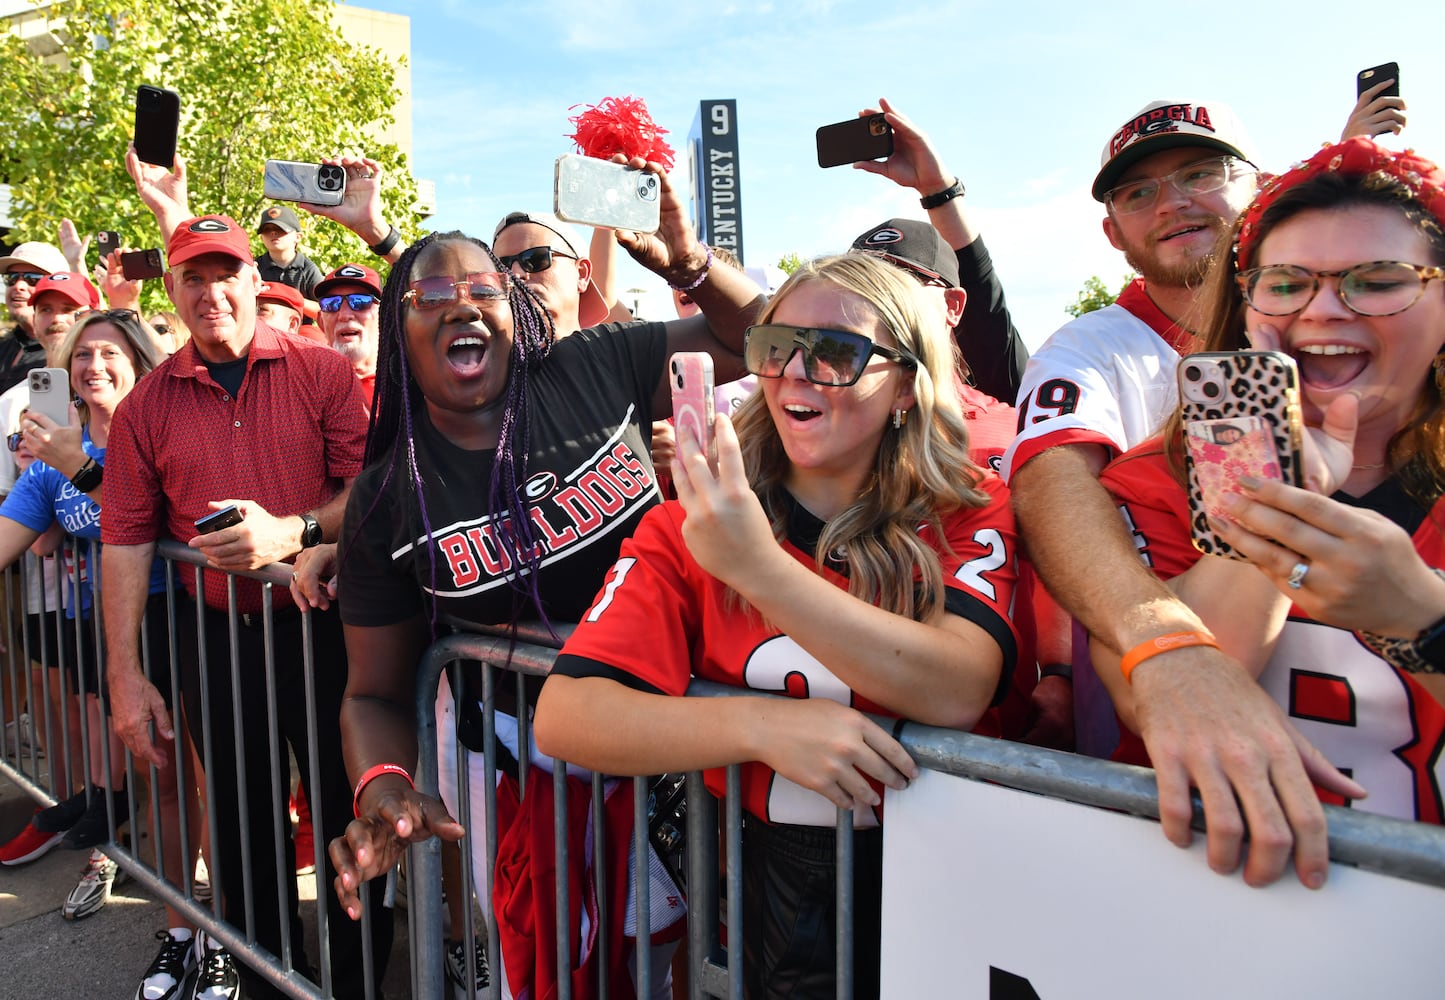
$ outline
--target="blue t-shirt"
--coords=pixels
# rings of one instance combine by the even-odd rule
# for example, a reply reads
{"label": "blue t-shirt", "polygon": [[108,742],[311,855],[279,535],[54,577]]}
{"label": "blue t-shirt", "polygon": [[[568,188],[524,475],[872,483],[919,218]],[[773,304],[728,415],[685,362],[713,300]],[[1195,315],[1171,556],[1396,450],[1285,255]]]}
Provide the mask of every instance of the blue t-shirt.
{"label": "blue t-shirt", "polygon": [[[92,589],[89,553],[93,552],[97,561],[93,571],[99,575],[100,506],[79,490],[59,471],[37,460],[19,476],[11,492],[0,507],[0,514],[36,532],[42,533],[57,521],[68,534],[95,543],[77,546],[79,560],[80,602],[83,617],[88,616],[92,601]],[[164,593],[166,588],[166,563],[157,558],[152,565],[149,593]],[[93,444],[87,428],[82,428],[82,447],[85,454],[104,466],[106,450]],[[71,567],[67,565],[66,580],[71,588],[67,616],[73,618],[76,605]]]}

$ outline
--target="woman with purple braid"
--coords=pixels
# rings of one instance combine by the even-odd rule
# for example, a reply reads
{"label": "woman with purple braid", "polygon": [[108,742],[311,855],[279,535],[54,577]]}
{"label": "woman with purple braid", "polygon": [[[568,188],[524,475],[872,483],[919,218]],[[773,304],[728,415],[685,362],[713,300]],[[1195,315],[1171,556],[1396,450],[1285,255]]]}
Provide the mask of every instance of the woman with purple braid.
{"label": "woman with purple braid", "polygon": [[[519,621],[574,622],[586,612],[625,539],[658,496],[649,455],[650,423],[671,413],[667,358],[675,351],[708,351],[721,381],[740,377],[743,333],[762,303],[756,286],[734,269],[713,267],[711,255],[696,241],[679,199],[662,178],[662,227],[657,236],[621,234],[632,255],[676,286],[688,286],[705,314],[680,321],[596,327],[559,339],[546,313],[524,284],[514,280],[486,244],[458,233],[432,234],[400,254],[383,290],[376,396],[366,451],[367,468],[356,481],[341,535],[338,589],[350,664],[340,724],[358,817],[330,849],[339,873],[337,892],[356,918],[360,882],[389,871],[407,845],[434,835],[457,841],[464,829],[441,801],[414,790],[410,777],[416,758],[415,667],[426,646],[458,625],[514,627]],[[328,599],[315,574],[331,560],[314,556],[297,566],[297,598],[318,604]],[[361,235],[380,231],[379,206],[359,205],[347,221]],[[480,835],[480,794],[465,825]],[[476,870],[479,894],[485,899],[489,872]],[[516,723],[498,712],[499,739]],[[367,200],[352,184],[347,195]]]}

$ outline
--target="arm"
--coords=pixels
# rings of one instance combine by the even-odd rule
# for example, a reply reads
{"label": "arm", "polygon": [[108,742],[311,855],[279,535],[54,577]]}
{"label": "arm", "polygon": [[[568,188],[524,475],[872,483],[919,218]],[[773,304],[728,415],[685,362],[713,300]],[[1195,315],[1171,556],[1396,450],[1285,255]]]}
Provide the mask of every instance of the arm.
{"label": "arm", "polygon": [[[974,223],[968,214],[966,196],[960,195],[926,211],[930,222],[958,256],[960,286],[966,294],[961,319],[955,324],[955,336],[978,389],[1011,404],[1017,395],[1029,353],[1012,321],[1001,285]],[[883,113],[894,131],[894,154],[883,161],[863,161],[853,164],[855,169],[887,177],[900,186],[914,189],[921,199],[948,189],[958,177],[948,169],[926,135],[884,98],[877,109],[864,109],[859,116]]]}
{"label": "arm", "polygon": [[[214,566],[225,569],[254,569],[288,559],[302,551],[301,540],[304,524],[299,515],[273,516],[255,501],[247,499],[224,499],[209,501],[209,507],[216,511],[234,503],[241,511],[244,519],[239,524],[210,533],[193,536],[188,545],[204,553]],[[324,539],[336,541],[346,504],[354,479],[346,479],[337,494],[312,512],[322,527]]]}
{"label": "arm", "polygon": [[141,280],[128,280],[124,276],[120,260],[121,253],[131,252],[136,248],[127,247],[116,249],[106,256],[97,264],[95,277],[99,289],[111,309],[130,309],[139,313],[140,309],[140,296],[143,283]]}
{"label": "arm", "polygon": [[[1166,837],[1181,847],[1191,842],[1189,786],[1198,787],[1208,820],[1208,858],[1215,871],[1229,872],[1238,867],[1246,819],[1252,842],[1245,871],[1246,882],[1259,886],[1277,880],[1292,852],[1299,879],[1310,888],[1322,886],[1329,866],[1324,817],[1310,780],[1347,796],[1364,791],[1339,773],[1289,725],[1282,712],[1243,668],[1216,649],[1190,646],[1153,657],[1134,670],[1132,687],[1138,728],[1156,769],[1161,819]],[[1039,573],[1061,605],[1080,620],[1102,646],[1118,657],[1137,644],[1170,632],[1203,630],[1202,621],[1144,567],[1107,492],[1095,478],[1107,455],[1101,446],[1063,446],[1040,453],[1015,472],[1011,486],[1020,528]]]}
{"label": "arm", "polygon": [[724,416],[715,422],[719,472],[715,478],[693,436],[686,434],[677,446],[681,457],[672,464],[674,483],[687,514],[682,530],[689,552],[703,569],[738,592],[770,622],[814,656],[858,694],[901,715],[929,724],[969,730],[992,702],[1004,657],[996,641],[978,624],[944,612],[930,622],[912,621],[856,598],[792,558],[774,539],[766,514],[748,484],[732,424]]}
{"label": "arm", "polygon": [[0,567],[7,566],[16,561],[38,539],[42,537],[42,533],[30,528],[11,517],[0,514]]}
{"label": "arm", "polygon": [[141,623],[148,594],[151,565],[154,555],[154,544],[128,545],[106,544],[102,551],[102,596],[107,654],[106,675],[115,730],[131,753],[160,767],[166,766],[167,756],[164,750],[152,743],[148,728],[152,720],[162,740],[174,740],[174,731],[162,696],[144,676],[138,646]]}
{"label": "arm", "polygon": [[897,790],[918,775],[917,766],[896,741],[863,714],[829,700],[749,697],[702,698],[678,697],[639,691],[604,677],[575,678],[553,673],[543,685],[533,722],[539,750],[609,774],[634,775],[717,767],[745,761],[760,760],[788,779],[825,796],[841,808],[853,808],[857,801],[876,807],[880,799],[866,780],[870,776]]}
{"label": "arm", "polygon": [[58,228],[58,239],[61,250],[72,272],[85,274],[85,256],[90,240],[89,236],[80,237],[74,222],[67,218],[61,218]]}
{"label": "arm", "polygon": [[[345,626],[348,661],[348,682],[340,714],[343,750],[350,780],[355,783],[375,764],[392,763],[413,771],[417,760],[415,721],[415,667],[427,643],[427,625],[418,614],[399,623],[380,627]],[[348,824],[345,835],[332,841],[328,850],[338,873],[334,889],[352,919],[360,917],[359,886],[365,881],[384,873],[396,864],[407,845],[436,835],[451,841],[459,840],[465,831],[437,799],[415,792],[400,776],[387,774],[369,781],[359,799],[361,816]]]}
{"label": "arm", "polygon": [[[37,459],[68,479],[72,478],[89,459],[82,446],[82,429],[78,426],[59,426],[46,415],[33,410],[27,412],[21,421],[27,447]],[[86,495],[100,505],[103,486],[99,485]]]}

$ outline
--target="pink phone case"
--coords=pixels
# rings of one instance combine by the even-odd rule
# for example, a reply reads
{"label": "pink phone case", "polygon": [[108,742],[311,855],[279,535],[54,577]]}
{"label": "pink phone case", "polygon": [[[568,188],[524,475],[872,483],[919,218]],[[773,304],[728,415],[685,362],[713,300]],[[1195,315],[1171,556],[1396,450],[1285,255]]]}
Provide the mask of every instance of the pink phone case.
{"label": "pink phone case", "polygon": [[670,367],[674,423],[680,447],[684,434],[691,434],[712,461],[717,460],[712,431],[714,419],[714,375],[711,355],[701,352],[680,352],[672,355]]}
{"label": "pink phone case", "polygon": [[1225,493],[1239,493],[1238,479],[1245,474],[1263,479],[1282,480],[1282,471],[1269,425],[1261,417],[1238,417],[1212,420],[1189,421],[1185,428],[1187,447],[1205,512],[1210,517],[1224,517],[1225,511],[1222,502]]}

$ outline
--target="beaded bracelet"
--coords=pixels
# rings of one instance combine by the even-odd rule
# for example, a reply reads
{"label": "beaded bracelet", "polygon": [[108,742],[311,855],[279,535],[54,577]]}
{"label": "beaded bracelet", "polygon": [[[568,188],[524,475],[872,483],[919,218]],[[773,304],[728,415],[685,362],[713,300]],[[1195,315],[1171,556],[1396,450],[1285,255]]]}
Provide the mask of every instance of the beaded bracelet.
{"label": "beaded bracelet", "polygon": [[1158,655],[1178,649],[1196,646],[1209,646],[1218,649],[1218,644],[1214,637],[1205,632],[1195,631],[1182,631],[1159,636],[1141,643],[1126,652],[1121,660],[1120,669],[1126,682],[1132,683],[1132,672],[1140,664]]}
{"label": "beaded bracelet", "polygon": [[706,260],[703,268],[692,282],[684,286],[673,285],[669,283],[669,287],[676,291],[689,292],[701,285],[709,273],[714,263],[714,254],[711,246],[704,244],[706,251]]}
{"label": "beaded bracelet", "polygon": [[368,769],[361,777],[356,785],[353,797],[353,813],[359,819],[361,815],[359,803],[359,798],[362,792],[371,781],[385,774],[395,774],[405,779],[409,786],[414,789],[415,785],[411,776],[405,768],[397,764],[385,763],[376,765]]}

